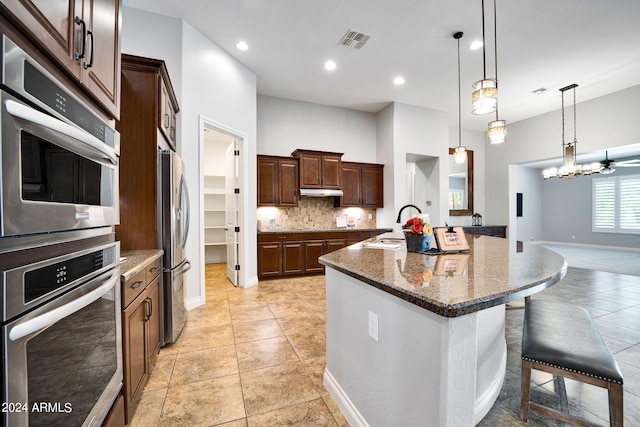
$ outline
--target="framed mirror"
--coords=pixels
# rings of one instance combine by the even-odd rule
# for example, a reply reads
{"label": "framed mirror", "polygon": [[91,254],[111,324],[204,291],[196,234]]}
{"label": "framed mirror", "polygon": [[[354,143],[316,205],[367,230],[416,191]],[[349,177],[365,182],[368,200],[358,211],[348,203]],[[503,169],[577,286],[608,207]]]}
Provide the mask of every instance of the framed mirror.
{"label": "framed mirror", "polygon": [[454,149],[449,147],[450,176],[449,174],[449,214],[452,216],[471,216],[473,213],[473,202],[474,198],[473,185],[474,178],[473,171],[473,150],[466,150],[467,157],[465,164],[455,164],[453,160]]}

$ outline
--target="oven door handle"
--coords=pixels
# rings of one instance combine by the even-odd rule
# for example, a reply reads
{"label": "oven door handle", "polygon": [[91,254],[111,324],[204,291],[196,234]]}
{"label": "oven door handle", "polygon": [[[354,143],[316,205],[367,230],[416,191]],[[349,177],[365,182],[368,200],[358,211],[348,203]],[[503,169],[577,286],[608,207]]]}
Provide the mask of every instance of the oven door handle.
{"label": "oven door handle", "polygon": [[[7,111],[11,115],[47,128],[79,141],[100,152],[101,156],[97,156],[101,161],[107,160],[114,166],[118,166],[118,157],[116,151],[90,134],[53,117],[38,111],[26,105],[8,99],[5,103],[5,107]],[[74,144],[64,143],[60,143],[66,148],[75,149]]]}
{"label": "oven door handle", "polygon": [[86,294],[68,303],[41,315],[16,325],[12,327],[9,333],[9,337],[12,341],[16,341],[35,332],[45,328],[54,324],[60,320],[78,311],[92,303],[104,295],[112,288],[119,283],[120,277],[119,269],[115,269],[108,279],[106,279],[102,285]]}

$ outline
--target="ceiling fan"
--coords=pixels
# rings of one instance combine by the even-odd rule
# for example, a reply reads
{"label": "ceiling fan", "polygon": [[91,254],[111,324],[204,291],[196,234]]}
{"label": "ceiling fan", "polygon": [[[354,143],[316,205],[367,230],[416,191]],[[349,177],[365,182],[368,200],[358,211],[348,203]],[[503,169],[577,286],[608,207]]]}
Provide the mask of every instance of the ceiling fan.
{"label": "ceiling fan", "polygon": [[608,151],[606,151],[605,159],[600,162],[601,167],[600,169],[600,173],[605,174],[612,174],[616,169],[612,166],[621,167],[640,167],[640,159],[633,159],[621,161],[616,161],[612,159],[608,159]]}

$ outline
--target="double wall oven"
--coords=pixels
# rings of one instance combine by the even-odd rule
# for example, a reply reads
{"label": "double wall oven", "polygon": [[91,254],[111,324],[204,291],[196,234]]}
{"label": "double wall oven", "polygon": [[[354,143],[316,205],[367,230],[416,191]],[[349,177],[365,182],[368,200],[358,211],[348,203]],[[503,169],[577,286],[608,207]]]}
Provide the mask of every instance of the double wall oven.
{"label": "double wall oven", "polygon": [[2,75],[0,95],[0,256],[2,365],[2,426],[100,426],[122,387],[120,274],[119,270],[120,250],[112,229],[119,222],[119,135],[109,121],[105,120],[12,40],[2,34]]}

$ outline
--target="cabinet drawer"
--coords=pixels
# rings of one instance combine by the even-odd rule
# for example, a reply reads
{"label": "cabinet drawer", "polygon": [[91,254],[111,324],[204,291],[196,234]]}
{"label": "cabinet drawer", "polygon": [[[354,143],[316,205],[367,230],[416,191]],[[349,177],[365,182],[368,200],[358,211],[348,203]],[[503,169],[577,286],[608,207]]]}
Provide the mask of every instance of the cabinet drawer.
{"label": "cabinet drawer", "polygon": [[282,234],[258,234],[258,242],[270,242],[291,241],[299,241],[303,240],[303,233],[284,233]]}
{"label": "cabinet drawer", "polygon": [[123,286],[122,295],[123,308],[125,308],[145,289],[147,281],[146,280],[146,269],[142,269],[131,278],[124,282]]}
{"label": "cabinet drawer", "polygon": [[146,267],[146,283],[150,283],[160,274],[161,268],[161,260],[160,258],[156,258],[153,262]]}

